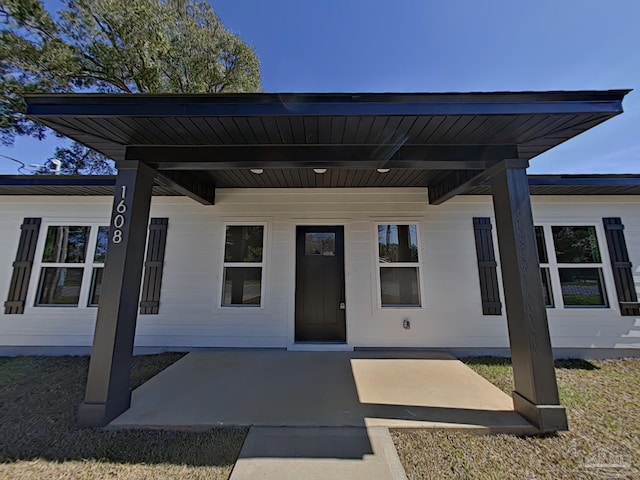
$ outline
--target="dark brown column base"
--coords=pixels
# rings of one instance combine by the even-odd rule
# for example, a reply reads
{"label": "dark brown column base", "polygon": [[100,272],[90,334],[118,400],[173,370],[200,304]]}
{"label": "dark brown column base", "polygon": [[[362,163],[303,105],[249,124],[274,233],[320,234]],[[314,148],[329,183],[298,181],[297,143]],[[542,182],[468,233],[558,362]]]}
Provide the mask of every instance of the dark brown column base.
{"label": "dark brown column base", "polygon": [[514,391],[512,395],[514,406],[514,410],[539,429],[540,433],[550,433],[568,430],[568,422],[565,408],[561,405],[536,405],[518,393]]}
{"label": "dark brown column base", "polygon": [[128,396],[117,401],[112,401],[108,403],[98,402],[82,402],[79,407],[77,420],[77,424],[82,427],[102,427],[106,425],[126,411],[130,406],[130,397]]}
{"label": "dark brown column base", "polygon": [[77,419],[77,424],[82,427],[98,427],[105,426],[108,422],[106,419],[106,403],[92,403],[84,402],[80,404]]}

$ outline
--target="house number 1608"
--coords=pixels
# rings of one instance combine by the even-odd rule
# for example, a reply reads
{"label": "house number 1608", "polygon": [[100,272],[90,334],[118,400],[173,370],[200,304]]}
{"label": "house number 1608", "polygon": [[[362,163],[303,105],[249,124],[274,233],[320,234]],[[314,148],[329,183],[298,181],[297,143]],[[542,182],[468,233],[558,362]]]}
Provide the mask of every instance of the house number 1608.
{"label": "house number 1608", "polygon": [[121,243],[122,239],[122,228],[125,224],[125,219],[124,214],[127,210],[127,207],[125,203],[126,191],[126,186],[123,185],[121,188],[121,199],[117,204],[115,209],[117,214],[113,217],[113,225],[114,229],[112,237],[112,242],[116,244]]}

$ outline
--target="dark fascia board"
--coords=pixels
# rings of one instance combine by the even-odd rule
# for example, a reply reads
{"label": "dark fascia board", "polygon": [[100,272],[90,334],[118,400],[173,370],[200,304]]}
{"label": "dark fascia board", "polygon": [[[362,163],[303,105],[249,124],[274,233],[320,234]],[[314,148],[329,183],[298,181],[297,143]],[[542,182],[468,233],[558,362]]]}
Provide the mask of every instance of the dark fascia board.
{"label": "dark fascia board", "polygon": [[[640,174],[564,174],[562,175],[529,175],[529,186],[534,187],[539,186],[562,187],[573,186],[611,188],[611,195],[620,194],[619,187],[640,187]],[[0,175],[0,187],[24,187],[26,191],[31,186],[49,186],[61,189],[60,194],[64,194],[64,187],[111,187],[115,185],[116,177],[111,175],[98,176],[80,175]],[[161,182],[156,181],[156,186],[162,186]]]}
{"label": "dark fascia board", "polygon": [[561,174],[557,175],[528,175],[529,185],[532,186],[590,186],[609,187],[640,186],[640,174]]}
{"label": "dark fascia board", "polygon": [[70,186],[88,186],[92,187],[105,186],[115,186],[116,175],[0,175],[0,186],[57,186],[61,187]]}
{"label": "dark fascia board", "polygon": [[631,90],[607,90],[601,91],[504,92],[453,93],[348,93],[214,94],[191,95],[175,94],[35,94],[25,95],[28,115],[36,119],[50,117],[68,116],[105,117],[112,116],[135,117],[171,116],[175,117],[198,116],[334,116],[367,115],[475,115],[595,113],[617,114],[622,112],[622,99]]}

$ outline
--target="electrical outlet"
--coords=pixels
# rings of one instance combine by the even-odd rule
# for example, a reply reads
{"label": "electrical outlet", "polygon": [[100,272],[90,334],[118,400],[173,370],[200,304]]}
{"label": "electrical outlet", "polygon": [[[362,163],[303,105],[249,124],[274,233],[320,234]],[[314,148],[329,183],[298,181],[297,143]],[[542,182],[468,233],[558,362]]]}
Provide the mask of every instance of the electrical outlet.
{"label": "electrical outlet", "polygon": [[409,330],[411,327],[411,323],[409,319],[404,319],[403,322],[403,328]]}

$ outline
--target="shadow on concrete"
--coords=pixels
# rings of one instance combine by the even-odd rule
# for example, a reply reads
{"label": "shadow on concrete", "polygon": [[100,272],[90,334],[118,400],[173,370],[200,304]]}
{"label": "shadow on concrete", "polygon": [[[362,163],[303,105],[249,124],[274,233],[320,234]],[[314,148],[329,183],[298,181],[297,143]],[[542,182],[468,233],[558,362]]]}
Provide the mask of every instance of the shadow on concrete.
{"label": "shadow on concrete", "polygon": [[247,439],[241,457],[246,458],[333,458],[359,460],[366,455],[373,455],[374,451],[369,436],[368,430],[363,427],[323,427],[319,428],[301,427],[254,427],[249,435],[253,433],[254,429],[259,431],[259,441],[255,441],[250,444],[251,438]]}

